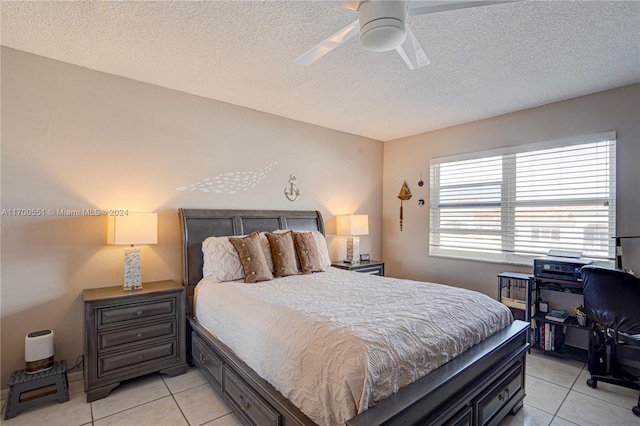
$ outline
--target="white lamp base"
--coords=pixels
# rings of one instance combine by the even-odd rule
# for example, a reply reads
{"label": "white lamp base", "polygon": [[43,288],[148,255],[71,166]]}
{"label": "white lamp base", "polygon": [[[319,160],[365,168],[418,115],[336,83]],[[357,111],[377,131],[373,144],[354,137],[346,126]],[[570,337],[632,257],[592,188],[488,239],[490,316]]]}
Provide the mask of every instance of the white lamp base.
{"label": "white lamp base", "polygon": [[347,253],[345,263],[359,263],[360,259],[359,258],[360,253],[359,252],[359,237],[355,236],[350,236],[347,240]]}
{"label": "white lamp base", "polygon": [[141,277],[141,263],[140,250],[141,249],[134,247],[124,249],[124,281],[123,290],[134,290],[142,288]]}

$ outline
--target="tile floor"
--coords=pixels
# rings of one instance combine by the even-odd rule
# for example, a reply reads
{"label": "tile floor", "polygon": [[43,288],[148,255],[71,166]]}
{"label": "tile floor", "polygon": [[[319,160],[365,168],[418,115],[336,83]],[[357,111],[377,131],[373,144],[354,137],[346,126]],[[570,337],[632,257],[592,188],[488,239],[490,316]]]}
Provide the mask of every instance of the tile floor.
{"label": "tile floor", "polygon": [[[8,426],[20,425],[41,426],[127,425],[142,426],[150,425],[167,426],[181,425],[233,426],[241,424],[205,380],[197,369],[190,369],[186,374],[172,378],[155,373],[123,384],[117,388],[106,398],[86,404],[82,380],[70,382],[70,401],[62,404],[52,402],[22,411],[15,417],[2,423]],[[527,359],[526,395],[524,406],[515,416],[509,415],[499,426],[532,425],[569,426],[573,425],[622,426],[640,426],[640,419],[632,414],[631,408],[637,401],[639,392],[599,382],[597,389],[591,389],[585,383],[589,375],[583,363],[546,357],[533,353]],[[5,411],[6,400],[2,400],[2,419]]]}

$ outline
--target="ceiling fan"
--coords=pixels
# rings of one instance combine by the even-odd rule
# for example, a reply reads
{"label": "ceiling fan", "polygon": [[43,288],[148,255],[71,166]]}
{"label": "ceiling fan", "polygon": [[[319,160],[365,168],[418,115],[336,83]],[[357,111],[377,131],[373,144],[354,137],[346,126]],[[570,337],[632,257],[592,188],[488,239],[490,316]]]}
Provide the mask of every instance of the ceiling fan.
{"label": "ceiling fan", "polygon": [[338,31],[294,60],[298,64],[307,65],[312,63],[350,39],[360,33],[360,42],[368,51],[381,52],[395,49],[400,55],[411,70],[428,65],[430,62],[414,34],[406,23],[407,16],[419,15],[512,2],[517,0],[506,1],[452,0],[446,1],[368,0],[360,1],[340,1],[340,7],[358,12],[358,19]]}

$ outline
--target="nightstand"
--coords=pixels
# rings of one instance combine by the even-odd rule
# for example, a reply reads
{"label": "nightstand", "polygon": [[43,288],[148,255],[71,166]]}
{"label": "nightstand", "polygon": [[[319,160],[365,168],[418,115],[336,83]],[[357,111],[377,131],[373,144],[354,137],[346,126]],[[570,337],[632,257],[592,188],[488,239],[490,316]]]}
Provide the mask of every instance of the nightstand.
{"label": "nightstand", "polygon": [[184,298],[185,294],[183,286],[173,281],[144,282],[141,290],[125,291],[122,286],[87,289],[83,291],[85,318],[85,334],[84,375],[87,403],[105,397],[124,380],[155,372],[159,372],[173,376],[184,373],[186,369]]}
{"label": "nightstand", "polygon": [[384,262],[382,261],[370,260],[372,261],[362,261],[358,263],[333,262],[331,266],[341,269],[347,270],[374,275],[384,276]]}

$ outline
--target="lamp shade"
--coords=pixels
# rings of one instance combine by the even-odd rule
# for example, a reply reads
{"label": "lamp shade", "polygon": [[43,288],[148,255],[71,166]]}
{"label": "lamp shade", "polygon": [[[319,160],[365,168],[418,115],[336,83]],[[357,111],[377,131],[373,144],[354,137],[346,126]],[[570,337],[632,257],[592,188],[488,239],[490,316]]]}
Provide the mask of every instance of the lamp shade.
{"label": "lamp shade", "polygon": [[336,217],[336,227],[337,235],[367,235],[369,231],[368,224],[368,215],[343,215]]}
{"label": "lamp shade", "polygon": [[118,245],[149,244],[157,244],[157,213],[130,212],[125,216],[108,216],[107,244]]}

